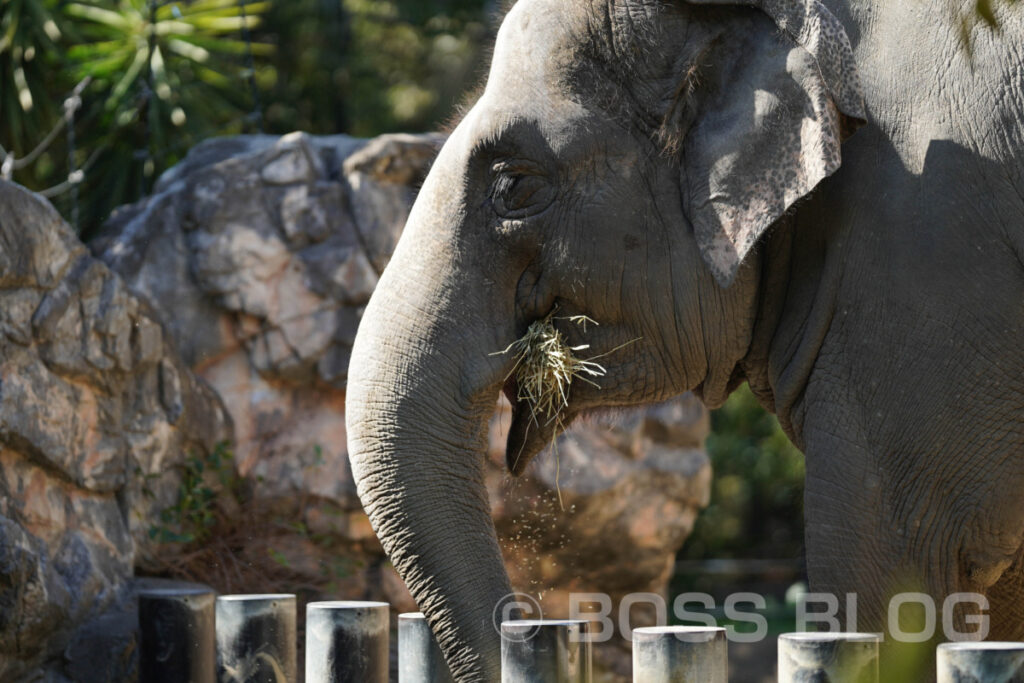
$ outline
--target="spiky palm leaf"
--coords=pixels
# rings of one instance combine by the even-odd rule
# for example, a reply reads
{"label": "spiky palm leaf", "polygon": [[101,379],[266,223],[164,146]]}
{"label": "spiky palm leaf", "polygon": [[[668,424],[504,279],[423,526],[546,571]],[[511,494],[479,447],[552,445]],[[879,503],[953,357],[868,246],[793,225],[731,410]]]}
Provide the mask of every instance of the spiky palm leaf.
{"label": "spiky palm leaf", "polygon": [[173,2],[159,5],[145,0],[120,0],[115,4],[95,1],[67,3],[63,11],[77,20],[85,41],[67,51],[77,77],[93,76],[93,91],[104,94],[104,112],[113,115],[117,127],[137,123],[148,126],[157,143],[168,142],[167,131],[174,128],[186,128],[192,111],[203,130],[185,129],[195,133],[211,133],[209,114],[222,113],[214,118],[214,127],[224,126],[250,107],[240,56],[249,50],[258,55],[270,54],[272,46],[259,43],[248,44],[239,39],[240,30],[257,26],[270,3],[232,0],[199,0],[191,3]]}
{"label": "spiky palm leaf", "polygon": [[20,156],[30,150],[52,125],[55,117],[55,109],[47,91],[47,84],[52,72],[53,63],[52,56],[61,37],[60,16],[55,10],[56,0],[0,0],[0,120],[6,122],[0,134],[0,145]]}
{"label": "spiky palm leaf", "polygon": [[81,39],[66,52],[74,78],[91,77],[95,105],[85,126],[102,132],[102,139],[91,142],[98,151],[93,172],[86,176],[92,193],[103,200],[95,201],[85,222],[95,224],[115,205],[133,200],[147,192],[158,173],[181,158],[191,146],[212,135],[242,132],[254,107],[247,81],[245,57],[271,54],[272,45],[242,41],[242,32],[258,25],[270,2],[247,0],[197,0],[193,2],[157,2],[149,0],[83,0],[63,5],[65,16],[73,22]]}

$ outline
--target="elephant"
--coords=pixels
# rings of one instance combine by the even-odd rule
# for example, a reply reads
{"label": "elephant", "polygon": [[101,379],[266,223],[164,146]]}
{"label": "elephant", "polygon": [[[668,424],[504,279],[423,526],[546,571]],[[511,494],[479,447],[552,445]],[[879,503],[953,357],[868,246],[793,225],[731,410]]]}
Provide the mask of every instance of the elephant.
{"label": "elephant", "polygon": [[[806,457],[805,507],[807,568],[811,591],[856,596],[858,629],[883,632],[892,594],[913,589],[941,601],[960,592],[984,596],[990,639],[1024,639],[1024,106],[1024,20],[1016,8],[993,4],[1000,30],[959,22],[959,4],[845,0],[518,0],[501,22],[484,90],[449,135],[421,188],[401,239],[362,318],[351,356],[346,415],[350,461],[361,501],[386,552],[429,621],[457,681],[493,681],[500,676],[500,643],[491,612],[510,590],[482,482],[487,420],[501,391],[515,404],[507,447],[509,471],[517,476],[563,425],[591,411],[650,403],[692,390],[712,409],[745,381]],[[517,391],[512,358],[498,352],[550,313],[565,339],[604,355],[605,376],[572,384],[557,420],[536,422]],[[957,605],[952,620],[968,633],[971,614]],[[584,328],[568,319],[584,315],[600,324]]]}

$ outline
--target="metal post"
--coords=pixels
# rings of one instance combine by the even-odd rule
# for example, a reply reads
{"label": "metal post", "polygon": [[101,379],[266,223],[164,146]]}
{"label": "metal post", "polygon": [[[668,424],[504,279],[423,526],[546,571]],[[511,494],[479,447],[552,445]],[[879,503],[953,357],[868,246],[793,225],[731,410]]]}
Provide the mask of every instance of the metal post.
{"label": "metal post", "polygon": [[937,668],[937,683],[1024,683],[1024,642],[959,642],[939,644],[936,652]]}
{"label": "metal post", "polygon": [[180,586],[166,585],[140,588],[138,595],[138,612],[140,632],[139,679],[148,683],[215,683],[215,596],[211,589],[200,586]]}
{"label": "metal post", "polygon": [[642,627],[633,630],[632,641],[633,683],[728,683],[727,639],[725,629],[718,627],[674,626]]}
{"label": "metal post", "polygon": [[399,683],[452,683],[452,678],[442,653],[423,614],[418,612],[400,614],[398,618],[398,638],[399,644],[398,677]]}
{"label": "metal post", "polygon": [[501,626],[501,638],[502,683],[590,683],[592,675],[591,654],[591,645],[589,641],[589,623],[585,620],[515,620],[503,622]]}
{"label": "metal post", "polygon": [[877,683],[879,679],[879,635],[870,633],[807,632],[783,634],[778,638],[778,683],[796,683],[804,681],[821,680],[833,683]]}
{"label": "metal post", "polygon": [[292,594],[261,594],[257,595],[228,595],[218,597],[216,603],[217,670],[219,683],[294,683],[297,679],[296,656],[296,596]]}
{"label": "metal post", "polygon": [[306,611],[306,650],[305,677],[306,683],[347,683],[357,681],[364,683],[388,683],[389,669],[389,604],[382,602],[333,601],[308,603]]}

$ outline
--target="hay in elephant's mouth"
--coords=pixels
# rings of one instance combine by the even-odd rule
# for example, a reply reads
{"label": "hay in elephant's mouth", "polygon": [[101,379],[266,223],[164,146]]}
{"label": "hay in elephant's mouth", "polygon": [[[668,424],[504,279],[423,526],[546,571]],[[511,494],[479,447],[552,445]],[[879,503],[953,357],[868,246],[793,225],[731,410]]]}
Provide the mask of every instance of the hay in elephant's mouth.
{"label": "hay in elephant's mouth", "polygon": [[[508,376],[514,376],[517,393],[517,400],[526,402],[529,407],[533,421],[539,425],[541,419],[547,424],[554,422],[561,428],[560,413],[563,408],[568,406],[569,387],[575,378],[600,388],[592,378],[603,377],[606,373],[605,368],[591,359],[577,358],[576,353],[590,348],[589,344],[570,346],[561,332],[554,326],[554,311],[544,318],[533,322],[523,336],[495,355],[513,353],[514,365]],[[586,328],[587,324],[598,324],[587,316],[578,315],[563,318]]]}
{"label": "hay in elephant's mouth", "polygon": [[535,425],[555,423],[551,441],[556,461],[555,483],[560,507],[565,510],[560,487],[560,463],[557,452],[557,438],[566,427],[562,420],[562,409],[568,407],[569,390],[573,380],[578,379],[600,389],[594,379],[607,375],[606,369],[594,361],[639,340],[634,339],[599,355],[584,359],[577,357],[576,352],[590,349],[590,344],[570,346],[565,337],[554,325],[554,320],[561,319],[582,326],[585,334],[587,324],[598,325],[596,321],[584,315],[579,315],[556,318],[553,311],[546,316],[532,323],[524,335],[504,349],[491,355],[513,354],[514,366],[504,381],[515,378],[516,400],[525,402],[530,412],[530,418]]}

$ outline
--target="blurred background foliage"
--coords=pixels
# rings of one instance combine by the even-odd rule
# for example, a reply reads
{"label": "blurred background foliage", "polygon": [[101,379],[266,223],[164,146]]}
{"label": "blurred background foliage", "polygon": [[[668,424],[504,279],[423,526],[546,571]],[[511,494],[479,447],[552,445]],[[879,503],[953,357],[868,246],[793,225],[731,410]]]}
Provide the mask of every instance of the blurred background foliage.
{"label": "blurred background foliage", "polygon": [[712,432],[705,443],[714,474],[711,503],[697,518],[694,529],[679,556],[683,559],[799,558],[803,550],[803,504],[804,458],[783,433],[775,416],[765,411],[744,383],[711,417]]}
{"label": "blurred background foliage", "polygon": [[483,78],[487,59],[486,47],[493,41],[497,3],[484,0],[293,0],[289,2],[273,2],[266,23],[257,33],[280,47],[270,65],[259,72],[261,87],[267,91],[267,127],[276,134],[298,129],[316,133],[345,133],[362,137],[396,131],[416,132],[436,129],[444,123],[464,94]]}
{"label": "blurred background foliage", "polygon": [[[477,0],[0,0],[0,159],[9,162],[0,175],[47,194],[86,237],[104,221],[113,208],[144,196],[162,171],[179,161],[192,146],[210,136],[263,132],[281,134],[295,130],[368,136],[391,131],[425,131],[441,127],[461,97],[483,77],[487,46],[493,41],[495,2]],[[71,188],[66,181],[72,171],[81,170],[81,183]],[[85,78],[80,100],[71,95]]]}

